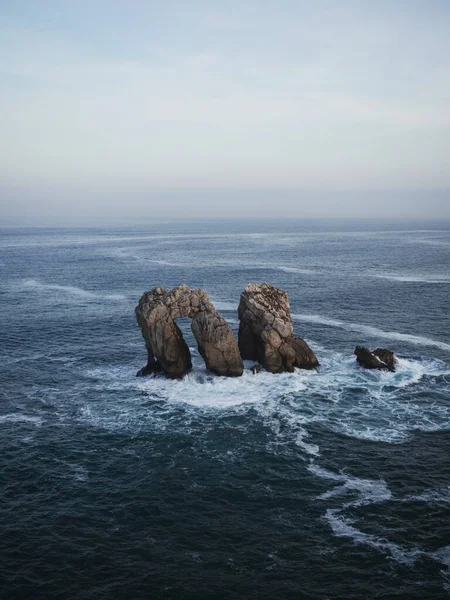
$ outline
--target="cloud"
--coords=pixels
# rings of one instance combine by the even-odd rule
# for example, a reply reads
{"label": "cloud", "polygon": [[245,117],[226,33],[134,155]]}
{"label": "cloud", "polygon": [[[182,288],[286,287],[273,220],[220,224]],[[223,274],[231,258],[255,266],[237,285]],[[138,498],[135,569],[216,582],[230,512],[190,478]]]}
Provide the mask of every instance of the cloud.
{"label": "cloud", "polygon": [[[414,2],[407,13],[392,3],[379,4],[319,2],[314,8],[307,2],[283,2],[275,9],[273,3],[248,1],[213,10],[209,2],[171,3],[169,8],[150,3],[114,3],[90,2],[90,20],[80,18],[89,5],[62,9],[56,26],[35,25],[33,19],[12,18],[2,31],[3,57],[0,66],[1,176],[11,185],[29,181],[30,185],[70,185],[93,189],[167,188],[286,189],[443,189],[450,186],[450,41],[446,34],[449,12],[435,4],[435,10],[423,13]],[[86,39],[87,28],[96,35]]]}

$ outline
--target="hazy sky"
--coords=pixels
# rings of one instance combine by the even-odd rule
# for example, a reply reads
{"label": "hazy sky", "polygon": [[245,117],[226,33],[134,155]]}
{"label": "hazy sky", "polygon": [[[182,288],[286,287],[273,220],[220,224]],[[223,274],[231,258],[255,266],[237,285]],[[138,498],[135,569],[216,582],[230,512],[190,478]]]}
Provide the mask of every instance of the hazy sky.
{"label": "hazy sky", "polygon": [[166,216],[271,215],[283,211],[282,216],[450,216],[450,0],[167,0],[29,0],[0,1],[0,217],[4,222],[112,218]]}

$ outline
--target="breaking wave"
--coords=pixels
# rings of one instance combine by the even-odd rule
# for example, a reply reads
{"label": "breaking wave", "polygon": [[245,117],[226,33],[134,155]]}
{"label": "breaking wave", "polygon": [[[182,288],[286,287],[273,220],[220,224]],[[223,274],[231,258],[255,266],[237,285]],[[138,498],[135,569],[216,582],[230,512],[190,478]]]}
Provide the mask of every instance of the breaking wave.
{"label": "breaking wave", "polygon": [[241,378],[221,378],[208,373],[197,354],[193,354],[194,370],[181,381],[167,380],[163,377],[147,378],[135,378],[139,365],[100,367],[85,372],[82,381],[101,394],[120,391],[132,394],[129,401],[108,402],[89,407],[89,417],[100,411],[95,420],[97,425],[115,429],[125,426],[153,427],[155,415],[149,416],[148,406],[141,410],[132,398],[146,398],[146,402],[164,402],[167,410],[178,411],[182,406],[194,410],[221,411],[225,409],[239,412],[251,410],[277,436],[282,432],[308,455],[316,456],[320,454],[320,447],[309,439],[308,424],[319,423],[337,433],[364,440],[400,443],[408,439],[413,431],[438,431],[450,428],[450,405],[443,403],[438,405],[423,398],[423,392],[434,378],[441,378],[449,373],[443,362],[435,360],[415,360],[400,358],[396,372],[375,372],[362,369],[356,365],[354,358],[321,349],[321,368],[317,371],[300,371],[274,375],[263,371],[256,376],[246,370]]}

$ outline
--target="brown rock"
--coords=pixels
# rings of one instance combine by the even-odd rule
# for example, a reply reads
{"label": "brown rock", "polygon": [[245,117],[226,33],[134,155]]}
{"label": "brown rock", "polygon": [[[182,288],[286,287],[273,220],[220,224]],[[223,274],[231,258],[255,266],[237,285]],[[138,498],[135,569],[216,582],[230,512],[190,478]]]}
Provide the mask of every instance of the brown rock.
{"label": "brown rock", "polygon": [[192,368],[190,352],[180,330],[176,324],[175,319],[185,317],[192,318],[191,326],[198,345],[199,352],[205,361],[207,368],[219,375],[238,376],[243,373],[243,364],[235,338],[228,324],[216,310],[206,293],[199,289],[191,289],[185,284],[171,290],[156,287],[142,296],[135,310],[136,317],[146,344],[148,355],[147,365],[137,373],[142,375],[151,373],[160,368],[168,378],[181,378]]}
{"label": "brown rock", "polygon": [[312,369],[318,367],[319,363],[317,357],[309,346],[303,339],[294,336],[292,346],[295,353],[295,359],[294,366],[299,368],[306,369]]}
{"label": "brown rock", "polygon": [[260,284],[249,284],[241,295],[238,314],[240,320],[239,335],[239,348],[243,359],[256,360],[267,370],[273,373],[288,371],[293,371],[294,367],[305,368],[314,368],[319,364],[315,355],[306,343],[300,338],[294,338],[289,302],[287,293],[266,283]]}

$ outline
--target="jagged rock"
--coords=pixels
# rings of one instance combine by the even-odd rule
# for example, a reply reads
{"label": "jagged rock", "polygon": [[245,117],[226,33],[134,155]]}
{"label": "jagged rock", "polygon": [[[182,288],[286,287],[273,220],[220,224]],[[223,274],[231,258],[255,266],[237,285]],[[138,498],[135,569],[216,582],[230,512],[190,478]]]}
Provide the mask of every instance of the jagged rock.
{"label": "jagged rock", "polygon": [[185,284],[171,290],[166,288],[156,287],[142,296],[135,310],[136,317],[146,344],[148,355],[147,365],[137,374],[149,374],[161,369],[168,378],[181,378],[192,368],[190,351],[175,321],[178,318],[187,317],[192,319],[191,326],[198,345],[199,352],[204,359],[208,369],[219,375],[238,376],[243,373],[243,364],[235,337],[228,324],[216,310],[206,293],[199,289],[191,289]]}
{"label": "jagged rock", "polygon": [[241,296],[238,312],[240,321],[239,334],[239,348],[243,359],[256,360],[268,371],[275,373],[286,371],[293,371],[294,367],[305,368],[313,368],[319,365],[318,360],[306,342],[300,338],[294,338],[288,297],[286,292],[263,282],[262,284],[248,284]]}
{"label": "jagged rock", "polygon": [[161,372],[161,367],[158,361],[155,359],[151,350],[147,349],[148,356],[148,360],[146,365],[139,370],[136,374],[137,377],[142,377],[151,375],[155,375],[156,373]]}
{"label": "jagged rock", "polygon": [[365,368],[372,369],[395,371],[395,364],[396,360],[393,352],[387,349],[383,349],[379,348],[373,351],[371,351],[364,347],[357,346],[354,352],[358,363]]}
{"label": "jagged rock", "polygon": [[295,352],[295,357],[296,355],[294,366],[299,368],[306,369],[312,369],[318,367],[319,363],[317,357],[307,343],[302,338],[294,337],[293,339],[292,346]]}

